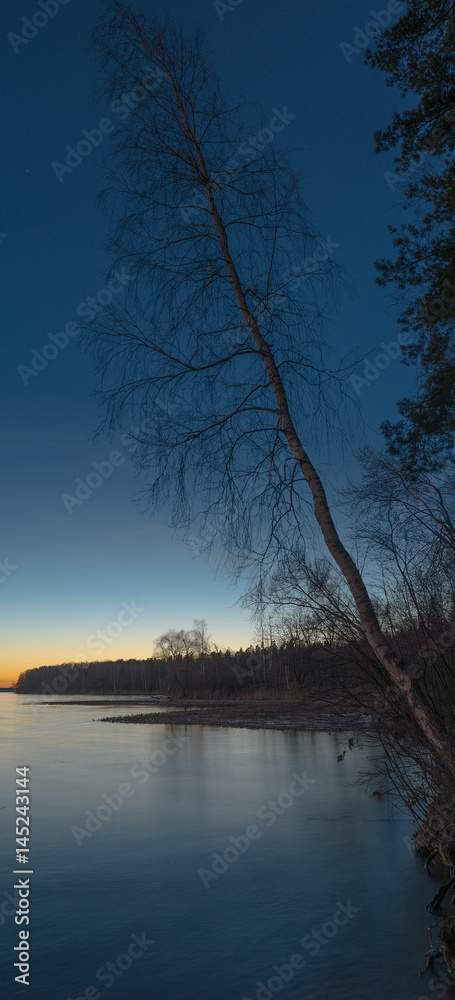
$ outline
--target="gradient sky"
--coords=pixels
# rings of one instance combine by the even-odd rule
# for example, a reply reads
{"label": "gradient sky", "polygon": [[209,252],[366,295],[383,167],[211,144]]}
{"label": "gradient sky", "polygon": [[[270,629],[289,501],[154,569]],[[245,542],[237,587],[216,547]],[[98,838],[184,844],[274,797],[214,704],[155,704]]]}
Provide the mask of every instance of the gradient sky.
{"label": "gradient sky", "polygon": [[[99,419],[91,362],[78,348],[77,337],[25,385],[17,366],[30,366],[32,355],[76,317],[77,306],[104,287],[106,221],[95,205],[102,178],[100,162],[109,149],[109,138],[59,183],[52,166],[110,111],[94,98],[97,68],[87,40],[101,4],[70,0],[25,44],[10,43],[39,8],[38,2],[5,0],[0,13],[4,141],[0,251],[3,276],[2,401],[4,412],[2,437],[1,552],[2,655],[0,685],[15,680],[20,670],[41,664],[95,658],[87,643],[95,631],[118,619],[124,601],[144,609],[99,658],[151,656],[154,638],[168,627],[190,628],[195,617],[205,617],[217,644],[236,648],[253,640],[253,629],[246,612],[233,605],[242,593],[198,558],[167,526],[165,511],[154,517],[143,514],[134,499],[140,488],[128,459],[80,506],[69,515],[60,497],[73,493],[77,476],[85,480],[95,461],[103,461],[119,442],[90,439]],[[189,31],[198,23],[206,30],[208,45],[228,95],[259,101],[265,111],[283,107],[296,116],[284,135],[295,148],[294,161],[306,178],[304,195],[320,232],[340,245],[334,256],[347,270],[354,292],[344,299],[329,333],[339,352],[375,357],[381,341],[395,341],[398,332],[388,296],[374,284],[374,260],[388,253],[391,239],[385,227],[400,216],[400,188],[392,192],[383,174],[394,169],[391,154],[375,156],[373,132],[387,120],[398,99],[380,74],[363,65],[363,53],[342,54],[341,43],[353,43],[355,30],[371,21],[371,6],[361,0],[243,0],[220,18],[210,0],[139,1],[137,8],[158,13],[167,9]],[[354,444],[379,442],[377,430],[381,420],[396,416],[395,401],[410,389],[410,371],[395,361],[357,397],[365,425]],[[346,470],[341,463],[329,471],[341,483]]]}

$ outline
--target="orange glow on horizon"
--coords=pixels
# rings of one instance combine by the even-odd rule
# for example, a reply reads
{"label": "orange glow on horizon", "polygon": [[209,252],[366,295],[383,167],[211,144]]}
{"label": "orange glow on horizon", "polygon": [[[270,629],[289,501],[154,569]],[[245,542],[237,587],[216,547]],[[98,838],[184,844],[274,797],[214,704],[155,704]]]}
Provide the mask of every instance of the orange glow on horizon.
{"label": "orange glow on horizon", "polygon": [[[14,685],[22,672],[44,665],[53,665],[61,663],[73,663],[85,662],[134,658],[141,659],[146,659],[154,654],[154,642],[145,644],[143,639],[136,646],[125,636],[124,640],[113,643],[111,647],[107,647],[97,656],[94,651],[89,649],[81,655],[81,649],[65,649],[63,643],[56,638],[43,651],[37,651],[35,640],[31,649],[27,652],[27,643],[23,645],[21,649],[11,645],[10,649],[3,649],[3,661],[0,665],[0,687],[10,687]],[[244,649],[255,643],[253,636],[248,634],[234,636],[225,634],[212,636],[218,648],[224,649],[228,647],[233,650]]]}

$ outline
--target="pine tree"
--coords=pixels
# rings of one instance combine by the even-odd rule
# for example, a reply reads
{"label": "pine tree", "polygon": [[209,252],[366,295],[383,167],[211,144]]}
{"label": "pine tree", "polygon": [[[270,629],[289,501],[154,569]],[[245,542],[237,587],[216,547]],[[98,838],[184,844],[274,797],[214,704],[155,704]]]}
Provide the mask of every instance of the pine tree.
{"label": "pine tree", "polygon": [[406,332],[412,334],[412,342],[402,349],[405,362],[417,366],[417,388],[413,399],[404,398],[398,403],[401,419],[395,425],[387,421],[381,427],[391,453],[400,456],[410,470],[434,469],[443,465],[453,453],[455,430],[455,363],[454,340],[455,298],[455,173],[453,156],[455,144],[455,69],[454,64],[455,12],[452,0],[409,0],[406,14],[380,36],[374,49],[366,52],[366,62],[386,73],[388,86],[396,85],[403,96],[414,100],[395,113],[387,127],[375,133],[376,151],[397,150],[395,184],[404,184],[406,209],[412,211],[412,219],[399,227],[389,226],[396,251],[394,259],[383,259],[377,263],[380,285],[395,285],[405,303],[398,322]]}

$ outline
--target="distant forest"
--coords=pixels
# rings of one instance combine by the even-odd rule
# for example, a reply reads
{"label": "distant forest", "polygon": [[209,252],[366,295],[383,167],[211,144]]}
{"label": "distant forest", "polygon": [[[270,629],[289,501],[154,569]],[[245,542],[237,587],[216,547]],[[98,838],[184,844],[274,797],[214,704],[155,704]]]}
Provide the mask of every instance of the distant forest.
{"label": "distant forest", "polygon": [[[374,714],[388,703],[390,691],[386,680],[381,689],[377,665],[366,640],[358,637],[342,642],[334,636],[315,642],[313,629],[304,629],[302,618],[295,616],[287,621],[287,637],[276,635],[276,640],[236,651],[219,649],[210,641],[204,620],[198,621],[190,632],[171,630],[155,641],[156,655],[146,659],[123,659],[76,663],[65,663],[29,669],[20,674],[15,689],[18,694],[63,695],[92,694],[162,694],[181,699],[262,698],[298,699],[311,692],[337,695],[349,691],[352,699],[357,694],[365,706],[370,704]],[[391,639],[400,653],[414,662],[413,673],[425,690],[426,697],[446,704],[448,691],[453,685],[454,662],[451,650],[441,648],[418,628],[397,631]],[[428,671],[430,661],[433,669]]]}
{"label": "distant forest", "polygon": [[16,693],[25,694],[71,694],[133,693],[138,694],[159,693],[181,698],[210,698],[251,696],[253,692],[273,693],[286,692],[293,698],[306,686],[325,689],[339,687],[343,678],[343,667],[332,651],[322,647],[304,648],[287,643],[279,647],[274,645],[264,648],[259,646],[237,651],[210,651],[200,658],[191,653],[158,658],[98,661],[83,663],[66,663],[29,669],[21,673],[15,686]]}

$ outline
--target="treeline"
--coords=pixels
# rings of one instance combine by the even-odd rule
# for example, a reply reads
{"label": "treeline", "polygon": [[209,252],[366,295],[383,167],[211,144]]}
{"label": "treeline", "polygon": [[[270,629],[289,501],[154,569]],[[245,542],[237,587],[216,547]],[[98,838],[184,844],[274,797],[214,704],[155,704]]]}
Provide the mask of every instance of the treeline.
{"label": "treeline", "polygon": [[[168,658],[124,659],[77,663],[65,663],[29,669],[20,674],[15,686],[16,692],[20,694],[60,695],[87,694],[143,694],[156,693],[182,698],[214,698],[250,695],[253,691],[266,693],[287,692],[292,698],[305,688],[332,689],[339,687],[345,679],[345,670],[340,657],[334,656],[334,650],[318,646],[301,645],[295,642],[286,642],[279,645],[259,646],[233,651],[210,651],[202,657],[180,654]],[[358,672],[353,658],[352,671]]]}
{"label": "treeline", "polygon": [[[309,622],[307,617],[296,614],[282,617],[275,623],[276,641],[239,651],[210,649],[199,655],[187,647],[188,652],[139,660],[135,658],[42,666],[21,673],[14,687],[18,694],[58,695],[95,694],[161,694],[176,698],[281,698],[298,699],[308,693],[348,695],[351,702],[357,697],[364,708],[376,715],[389,702],[390,688],[377,674],[377,666],[366,641],[353,637],[342,642],[333,634],[315,641],[315,633],[321,638],[322,622]],[[431,637],[420,629],[398,629],[390,638],[398,652],[413,663],[413,674],[425,690],[425,696],[444,717],[452,702],[448,695],[455,681],[454,627],[443,632],[439,624]]]}

